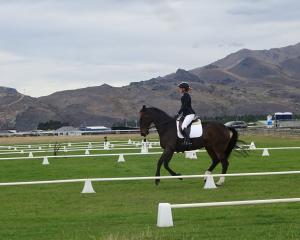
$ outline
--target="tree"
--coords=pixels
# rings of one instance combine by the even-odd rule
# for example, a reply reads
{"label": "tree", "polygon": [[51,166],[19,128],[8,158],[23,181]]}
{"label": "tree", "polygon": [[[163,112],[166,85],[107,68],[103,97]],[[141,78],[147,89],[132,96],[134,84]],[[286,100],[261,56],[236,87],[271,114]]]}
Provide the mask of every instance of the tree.
{"label": "tree", "polygon": [[38,129],[41,130],[55,130],[63,126],[67,126],[70,125],[66,122],[63,122],[52,120],[42,123],[41,121],[38,125]]}

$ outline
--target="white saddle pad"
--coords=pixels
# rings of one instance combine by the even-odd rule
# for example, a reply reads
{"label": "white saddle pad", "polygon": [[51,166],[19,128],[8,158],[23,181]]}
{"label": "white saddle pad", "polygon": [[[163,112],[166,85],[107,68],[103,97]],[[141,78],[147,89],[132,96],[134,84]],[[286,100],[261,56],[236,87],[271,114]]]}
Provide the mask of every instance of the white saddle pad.
{"label": "white saddle pad", "polygon": [[[197,138],[201,137],[203,132],[201,120],[199,118],[197,121],[192,124],[190,134],[190,138]],[[176,121],[177,129],[177,136],[180,138],[184,138],[183,134],[182,136],[180,129],[179,131],[179,121]]]}

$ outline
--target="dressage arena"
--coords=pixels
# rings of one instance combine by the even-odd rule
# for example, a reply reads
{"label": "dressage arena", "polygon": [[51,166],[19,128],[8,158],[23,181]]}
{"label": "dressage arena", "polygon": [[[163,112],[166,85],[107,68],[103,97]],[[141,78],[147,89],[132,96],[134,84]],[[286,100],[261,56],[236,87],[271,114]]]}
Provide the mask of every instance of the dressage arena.
{"label": "dressage arena", "polygon": [[[149,139],[147,145],[141,143],[141,138],[136,135],[130,140],[121,138],[104,145],[102,141],[92,141],[72,142],[72,138],[62,143],[56,157],[53,155],[54,141],[25,144],[0,144],[0,220],[0,239],[256,239],[300,239],[300,138],[291,138],[254,136],[242,138],[253,145],[249,145],[249,156],[244,157],[234,151],[230,159],[230,165],[224,186],[215,188],[214,184],[220,176],[220,165],[215,169],[213,177],[203,175],[211,162],[205,150],[185,154],[181,153],[175,154],[170,164],[173,169],[181,173],[182,181],[168,175],[163,168],[160,186],[154,184],[156,163],[162,151],[157,138]],[[204,176],[208,178],[204,186]]]}

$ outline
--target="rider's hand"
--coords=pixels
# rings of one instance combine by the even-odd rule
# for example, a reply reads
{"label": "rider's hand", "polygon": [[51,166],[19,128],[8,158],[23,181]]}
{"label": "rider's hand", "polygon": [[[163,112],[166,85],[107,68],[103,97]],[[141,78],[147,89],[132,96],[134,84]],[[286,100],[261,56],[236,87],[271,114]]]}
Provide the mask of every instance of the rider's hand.
{"label": "rider's hand", "polygon": [[174,118],[176,119],[181,115],[177,113],[178,114],[175,114]]}

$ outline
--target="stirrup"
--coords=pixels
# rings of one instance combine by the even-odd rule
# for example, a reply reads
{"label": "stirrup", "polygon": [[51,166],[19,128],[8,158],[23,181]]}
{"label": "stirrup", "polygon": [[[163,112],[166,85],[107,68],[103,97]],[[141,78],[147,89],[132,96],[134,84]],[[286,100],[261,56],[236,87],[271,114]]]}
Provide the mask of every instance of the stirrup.
{"label": "stirrup", "polygon": [[192,142],[191,142],[190,138],[184,138],[183,145],[187,147],[192,146]]}

